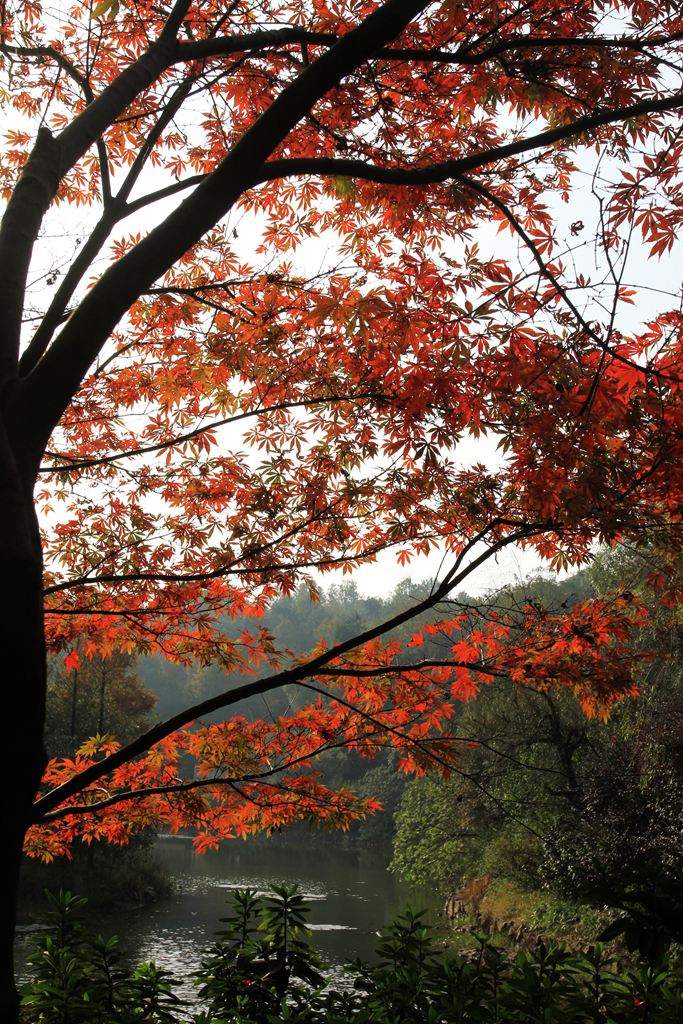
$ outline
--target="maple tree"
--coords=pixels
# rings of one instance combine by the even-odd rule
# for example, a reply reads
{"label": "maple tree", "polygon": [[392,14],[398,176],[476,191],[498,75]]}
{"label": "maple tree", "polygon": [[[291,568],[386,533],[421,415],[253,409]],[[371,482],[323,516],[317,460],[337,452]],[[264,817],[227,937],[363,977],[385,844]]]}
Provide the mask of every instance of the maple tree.
{"label": "maple tree", "polygon": [[[77,838],[119,841],[148,824],[193,825],[200,848],[228,835],[310,817],[341,824],[370,807],[349,792],[327,792],[309,766],[315,752],[344,743],[370,755],[386,742],[401,747],[407,768],[454,761],[447,725],[457,705],[496,672],[570,688],[596,714],[634,687],[623,638],[644,613],[629,593],[584,603],[566,614],[540,616],[531,604],[513,617],[450,607],[405,649],[385,633],[446,602],[478,567],[511,543],[533,548],[556,567],[581,563],[595,545],[631,536],[675,554],[679,547],[683,467],[680,291],[671,278],[683,209],[681,177],[681,13],[671,0],[502,0],[257,0],[40,4],[32,0],[4,0],[0,25],[5,130],[0,179],[6,206],[0,230],[0,462],[7,781],[3,817],[7,868],[2,907],[3,1013],[16,1015],[10,951],[20,850],[51,858]],[[124,748],[96,737],[73,758],[44,763],[45,644],[70,660],[152,650],[259,676],[156,727]],[[391,548],[404,563],[441,546],[445,562],[430,594],[388,622],[307,658],[292,658],[259,626],[227,638],[224,617],[257,619],[270,601],[335,566],[349,570]],[[186,728],[207,713],[286,684],[296,684],[311,700],[273,723],[230,718],[224,724]],[[489,460],[467,462],[462,442],[485,434],[499,446]],[[441,638],[444,656],[415,660],[426,637]],[[197,759],[195,779],[181,779],[178,759],[186,751]],[[676,599],[665,570],[657,571],[663,595]]]}

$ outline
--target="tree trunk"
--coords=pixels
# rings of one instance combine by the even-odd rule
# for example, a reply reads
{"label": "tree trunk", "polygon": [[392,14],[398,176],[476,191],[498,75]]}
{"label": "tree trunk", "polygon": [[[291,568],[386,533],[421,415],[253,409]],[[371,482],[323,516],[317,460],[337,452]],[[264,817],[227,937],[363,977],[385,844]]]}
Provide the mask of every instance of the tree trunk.
{"label": "tree trunk", "polygon": [[0,1020],[12,1024],[18,1019],[18,999],[15,986],[13,946],[16,917],[16,902],[23,841],[31,820],[31,809],[46,762],[43,737],[45,709],[46,665],[43,623],[42,564],[40,540],[31,491],[32,486],[18,468],[15,454],[0,423],[0,570],[2,582],[0,601],[0,631],[5,684],[3,694],[5,735],[3,742],[5,760],[2,819],[4,860],[0,925]]}
{"label": "tree trunk", "polygon": [[106,690],[107,673],[106,668],[106,661],[103,656],[101,666],[100,686],[99,705],[98,728],[98,734],[103,736],[105,731],[104,724],[105,698]]}
{"label": "tree trunk", "polygon": [[74,752],[78,745],[76,741],[77,706],[78,694],[78,678],[79,676],[78,669],[74,669],[72,675],[72,689],[71,712],[70,735]]}

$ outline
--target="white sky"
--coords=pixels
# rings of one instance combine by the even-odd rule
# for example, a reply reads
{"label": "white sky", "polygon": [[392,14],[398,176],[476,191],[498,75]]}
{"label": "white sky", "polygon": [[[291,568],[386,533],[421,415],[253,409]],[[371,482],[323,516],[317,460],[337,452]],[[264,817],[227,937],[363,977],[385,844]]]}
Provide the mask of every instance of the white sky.
{"label": "white sky", "polygon": [[[395,552],[384,552],[374,564],[362,566],[351,575],[328,574],[320,578],[321,586],[328,587],[332,583],[354,580],[362,596],[387,597],[400,581],[409,576],[416,582],[426,579],[432,579],[441,567],[441,557],[437,552],[427,556],[416,557],[406,566],[398,565]],[[548,568],[536,552],[512,546],[498,553],[471,575],[459,590],[465,591],[472,596],[480,596],[492,590],[519,583],[529,576],[543,571]]]}

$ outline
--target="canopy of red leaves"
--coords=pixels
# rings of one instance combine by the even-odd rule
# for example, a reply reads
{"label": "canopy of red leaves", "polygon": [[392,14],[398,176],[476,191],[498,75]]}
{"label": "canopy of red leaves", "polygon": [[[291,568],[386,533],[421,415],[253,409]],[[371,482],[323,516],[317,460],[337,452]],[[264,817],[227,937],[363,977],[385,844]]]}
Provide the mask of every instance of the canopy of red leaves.
{"label": "canopy of red leaves", "polygon": [[[44,804],[29,849],[49,857],[76,838],[120,840],[149,823],[197,827],[200,847],[226,836],[312,817],[337,825],[373,808],[350,793],[328,794],[310,770],[315,752],[342,743],[370,754],[389,741],[401,748],[408,768],[453,758],[444,752],[455,705],[496,671],[522,683],[569,687],[593,714],[635,690],[638,673],[626,641],[644,613],[627,594],[588,603],[557,617],[529,606],[510,617],[454,618],[429,627],[448,639],[442,664],[414,665],[415,652],[380,639],[383,629],[297,663],[262,629],[225,637],[224,618],[258,618],[273,599],[336,568],[350,570],[389,548],[402,563],[440,547],[446,558],[430,604],[444,600],[484,560],[513,542],[535,549],[555,568],[579,567],[596,547],[629,538],[675,554],[679,551],[683,471],[682,324],[675,243],[683,221],[681,9],[669,0],[533,0],[517,4],[475,0],[396,4],[396,0],[187,0],[174,6],[121,0],[99,14],[84,0],[60,8],[17,0],[5,5],[0,38],[10,122],[0,160],[0,185],[9,200],[39,124],[51,130],[61,153],[55,197],[32,258],[39,287],[26,295],[23,375],[60,417],[41,462],[37,498],[43,515],[47,638],[75,669],[77,658],[136,650],[263,676],[265,689],[286,682],[322,687],[309,706],[271,724],[233,718],[221,726],[169,729],[152,748],[83,779],[87,788]],[[115,752],[105,740],[49,765],[44,788],[58,787]],[[195,779],[181,780],[178,759],[188,752],[196,759]],[[61,224],[63,252],[55,258],[49,236]],[[471,457],[477,438],[489,455]]]}

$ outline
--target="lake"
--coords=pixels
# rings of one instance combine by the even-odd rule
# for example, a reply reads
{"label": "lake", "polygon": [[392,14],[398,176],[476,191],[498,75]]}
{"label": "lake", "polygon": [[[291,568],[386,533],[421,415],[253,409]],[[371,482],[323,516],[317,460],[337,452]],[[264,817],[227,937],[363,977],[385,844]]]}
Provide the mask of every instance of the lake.
{"label": "lake", "polygon": [[355,957],[372,960],[378,932],[408,906],[429,908],[431,921],[437,921],[441,902],[429,892],[410,889],[388,871],[384,858],[331,845],[305,844],[305,840],[295,846],[275,838],[267,841],[232,841],[223,843],[219,851],[197,856],[187,838],[171,837],[157,840],[155,855],[173,878],[174,892],[145,907],[108,914],[91,925],[107,935],[116,934],[134,962],[151,959],[171,971],[180,982],[179,990],[186,999],[192,995],[191,975],[198,968],[202,950],[212,943],[220,918],[225,915],[231,890],[248,887],[267,893],[274,884],[298,885],[310,905],[311,938],[338,978],[342,964]]}

